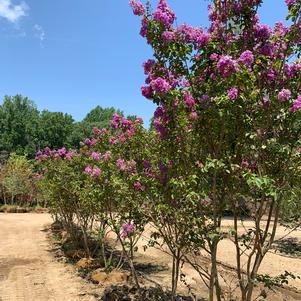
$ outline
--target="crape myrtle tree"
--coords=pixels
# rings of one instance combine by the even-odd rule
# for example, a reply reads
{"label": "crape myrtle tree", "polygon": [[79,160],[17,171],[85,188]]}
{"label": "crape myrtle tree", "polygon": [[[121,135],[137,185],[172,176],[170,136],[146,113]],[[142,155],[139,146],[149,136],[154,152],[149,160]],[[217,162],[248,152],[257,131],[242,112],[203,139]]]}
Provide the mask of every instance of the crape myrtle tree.
{"label": "crape myrtle tree", "polygon": [[[82,241],[87,258],[95,255],[89,243],[89,237],[96,220],[98,227],[97,235],[104,265],[107,272],[115,268],[120,268],[125,260],[130,267],[135,284],[139,286],[138,278],[134,266],[134,254],[137,249],[137,244],[146,223],[146,218],[143,212],[144,192],[147,188],[147,183],[143,179],[142,175],[146,171],[144,161],[150,154],[150,150],[144,146],[150,142],[152,134],[142,127],[142,119],[136,117],[134,121],[123,117],[115,113],[108,129],[93,128],[93,137],[88,138],[81,142],[79,151],[69,151],[64,147],[57,150],[52,150],[46,147],[38,152],[36,158],[43,176],[40,184],[46,198],[50,204],[52,212],[62,223],[74,242]],[[118,243],[122,248],[121,256],[119,262],[113,262],[112,253],[108,254],[106,236],[113,231]],[[82,237],[78,237],[78,228],[81,229]]]}
{"label": "crape myrtle tree", "polygon": [[[217,264],[218,245],[225,235],[221,231],[222,215],[225,208],[230,208],[234,216],[233,230],[229,235],[236,249],[236,261],[237,285],[240,290],[241,300],[252,300],[260,264],[273,243],[281,211],[298,195],[291,192],[298,186],[300,157],[301,63],[300,59],[301,27],[300,15],[301,5],[300,0],[286,0],[289,12],[287,19],[289,26],[278,21],[273,28],[260,22],[257,12],[263,0],[214,0],[209,7],[209,29],[191,27],[186,24],[176,26],[176,16],[165,0],[160,0],[156,9],[152,10],[149,3],[145,6],[140,1],[130,0],[135,15],[141,16],[141,34],[154,51],[153,58],[144,63],[146,80],[141,93],[157,105],[153,124],[161,138],[160,146],[164,151],[168,165],[161,169],[165,177],[165,188],[156,207],[168,212],[171,226],[169,238],[173,239],[171,249],[174,258],[178,262],[184,258],[194,266],[209,288],[209,300],[221,300],[225,295],[220,284],[220,274]],[[237,232],[241,212],[240,205],[242,198],[253,211],[254,227],[243,237]],[[187,245],[196,254],[204,251],[210,255],[211,263],[209,269],[202,267],[185,252]],[[186,240],[184,249],[179,239],[184,232]],[[180,224],[186,225],[178,230]],[[173,291],[177,288],[174,282]]]}

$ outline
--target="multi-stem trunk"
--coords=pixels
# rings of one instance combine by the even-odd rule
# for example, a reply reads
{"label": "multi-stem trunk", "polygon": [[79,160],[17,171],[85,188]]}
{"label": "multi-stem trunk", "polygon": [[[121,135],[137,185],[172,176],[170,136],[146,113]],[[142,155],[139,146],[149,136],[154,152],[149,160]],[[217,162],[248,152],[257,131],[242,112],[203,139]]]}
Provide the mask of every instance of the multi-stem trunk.
{"label": "multi-stem trunk", "polygon": [[216,301],[221,301],[221,288],[219,282],[218,272],[217,263],[217,252],[218,240],[214,240],[210,245],[211,257],[211,270],[210,274],[209,293],[209,301],[211,301],[215,300],[214,296],[216,296]]}
{"label": "multi-stem trunk", "polygon": [[181,254],[181,250],[179,249],[177,249],[173,255],[172,272],[172,294],[171,298],[172,301],[176,300],[177,289],[178,285],[180,269]]}

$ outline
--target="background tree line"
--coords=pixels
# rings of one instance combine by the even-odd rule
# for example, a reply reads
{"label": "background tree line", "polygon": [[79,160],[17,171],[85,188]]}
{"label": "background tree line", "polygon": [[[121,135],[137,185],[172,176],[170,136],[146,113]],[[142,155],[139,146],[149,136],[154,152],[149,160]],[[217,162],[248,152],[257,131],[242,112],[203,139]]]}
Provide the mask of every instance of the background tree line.
{"label": "background tree line", "polygon": [[[51,112],[47,110],[39,111],[33,101],[20,95],[14,96],[5,96],[2,105],[0,105],[0,162],[6,161],[11,153],[15,153],[19,155],[24,155],[31,159],[35,156],[36,151],[47,146],[56,149],[65,146],[69,148],[78,148],[79,142],[89,136],[93,127],[103,128],[108,127],[113,113],[124,114],[119,109],[113,108],[104,108],[97,106],[88,113],[83,120],[79,122],[75,121],[71,115],[61,112]],[[134,118],[137,116],[129,116],[129,118]]]}
{"label": "background tree line", "polygon": [[[39,111],[33,101],[28,98],[21,95],[14,96],[5,96],[3,102],[0,106],[0,204],[19,206],[37,205],[42,199],[38,191],[39,176],[35,171],[35,165],[33,159],[37,151],[46,147],[53,149],[58,149],[64,146],[70,149],[77,149],[81,141],[88,137],[90,138],[93,127],[102,128],[108,128],[114,112],[123,116],[123,112],[115,108],[104,108],[97,106],[86,115],[83,120],[79,122],[75,121],[71,115],[61,112],[51,112],[47,110]],[[137,116],[131,115],[129,119],[135,120]]]}

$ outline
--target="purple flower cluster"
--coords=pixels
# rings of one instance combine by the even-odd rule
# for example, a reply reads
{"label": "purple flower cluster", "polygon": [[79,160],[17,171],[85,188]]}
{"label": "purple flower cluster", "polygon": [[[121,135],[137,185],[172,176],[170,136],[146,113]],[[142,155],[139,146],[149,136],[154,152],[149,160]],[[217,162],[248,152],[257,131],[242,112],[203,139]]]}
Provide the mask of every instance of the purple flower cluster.
{"label": "purple flower cluster", "polygon": [[126,169],[126,163],[124,159],[118,159],[116,162],[117,167],[122,171],[125,171]]}
{"label": "purple flower cluster", "polygon": [[150,73],[155,65],[156,63],[156,61],[151,59],[150,59],[146,61],[145,61],[142,66],[143,66],[144,72],[146,75]]}
{"label": "purple flower cluster", "polygon": [[116,129],[120,129],[124,132],[117,137],[116,135],[114,138],[110,138],[110,144],[116,144],[118,140],[120,142],[125,142],[127,137],[131,137],[135,134],[136,130],[136,125],[139,124],[143,123],[143,122],[142,118],[138,118],[134,121],[130,120],[119,115],[115,113],[111,121],[111,126]]}
{"label": "purple flower cluster", "polygon": [[43,149],[45,150],[39,150],[36,154],[35,160],[38,161],[43,161],[52,157],[57,158],[61,158],[66,160],[70,160],[75,156],[78,154],[74,151],[67,151],[65,147],[63,147],[60,149],[56,150],[52,150],[48,147],[47,147]]}
{"label": "purple flower cluster", "polygon": [[157,92],[155,93],[163,94],[163,95],[168,93],[171,89],[171,86],[168,81],[163,78],[159,77],[150,82],[150,85],[153,91]]}
{"label": "purple flower cluster", "polygon": [[142,184],[139,182],[135,182],[133,185],[134,189],[137,190],[142,190]]}
{"label": "purple flower cluster", "polygon": [[132,8],[134,14],[138,16],[141,16],[145,14],[145,9],[142,3],[138,1],[134,0],[130,0],[129,3],[129,4]]}
{"label": "purple flower cluster", "polygon": [[88,175],[95,177],[99,177],[101,173],[101,169],[97,167],[93,167],[93,168],[89,165],[88,164],[85,168],[84,172]]}
{"label": "purple flower cluster", "polygon": [[151,168],[151,164],[149,160],[144,160],[143,163],[143,167],[146,169],[150,169]]}
{"label": "purple flower cluster", "polygon": [[142,86],[141,88],[141,92],[144,97],[148,99],[152,99],[153,98],[153,94],[154,92],[151,86]]}
{"label": "purple flower cluster", "polygon": [[198,114],[194,111],[193,111],[190,116],[190,119],[193,120],[193,121],[198,119]]}
{"label": "purple flower cluster", "polygon": [[135,230],[136,228],[134,224],[130,223],[124,223],[121,228],[121,237],[124,239],[128,238]]}
{"label": "purple flower cluster", "polygon": [[278,94],[278,100],[282,102],[283,101],[288,101],[291,97],[291,91],[288,89],[282,89]]}
{"label": "purple flower cluster", "polygon": [[254,61],[254,56],[252,52],[248,50],[246,51],[244,51],[241,55],[239,59],[239,61],[247,66],[250,66]]}
{"label": "purple flower cluster", "polygon": [[165,136],[166,132],[166,125],[168,124],[169,120],[169,118],[167,112],[163,106],[158,106],[154,113],[154,124],[153,122],[154,127],[159,134],[162,139]]}
{"label": "purple flower cluster", "polygon": [[84,145],[91,146],[95,146],[97,143],[97,139],[94,138],[90,139],[86,138],[88,139],[85,139],[83,143],[81,143],[82,147]]}
{"label": "purple flower cluster", "polygon": [[257,23],[254,27],[255,31],[256,38],[261,39],[259,40],[264,40],[269,38],[272,31],[272,29],[267,25]]}
{"label": "purple flower cluster", "polygon": [[293,104],[289,110],[291,112],[296,112],[301,110],[301,95],[299,95],[296,100],[295,100]]}
{"label": "purple flower cluster", "polygon": [[185,107],[189,109],[190,109],[194,108],[195,104],[195,100],[192,95],[188,92],[185,92],[184,95],[184,99]]}
{"label": "purple flower cluster", "polygon": [[92,152],[91,157],[93,160],[97,161],[101,160],[101,154],[98,152]]}
{"label": "purple flower cluster", "polygon": [[169,43],[176,40],[176,36],[174,32],[172,31],[166,31],[162,33],[162,38],[164,42]]}
{"label": "purple flower cluster", "polygon": [[271,104],[271,100],[269,98],[265,97],[262,99],[261,106],[266,107],[267,107]]}
{"label": "purple flower cluster", "polygon": [[102,134],[101,133],[101,130],[96,127],[95,126],[92,130],[92,133],[97,136],[98,135]]}
{"label": "purple flower cluster", "polygon": [[289,7],[290,7],[297,3],[298,0],[285,0],[286,5]]}
{"label": "purple flower cluster", "polygon": [[244,169],[251,170],[249,171],[255,172],[258,168],[257,163],[254,161],[249,161],[244,159],[243,161],[242,159],[240,166]]}
{"label": "purple flower cluster", "polygon": [[175,21],[176,17],[174,13],[167,4],[166,0],[159,0],[159,2],[157,8],[154,13],[154,20],[164,25],[165,28],[170,28],[170,27],[173,23]]}
{"label": "purple flower cluster", "polygon": [[228,77],[237,70],[237,62],[234,60],[233,60],[231,56],[223,55],[222,55],[219,60],[217,64],[217,67],[220,73],[224,78]]}
{"label": "purple flower cluster", "polygon": [[112,155],[110,151],[105,152],[102,156],[102,159],[105,161],[109,161],[110,160]]}
{"label": "purple flower cluster", "polygon": [[191,26],[184,24],[177,27],[174,34],[177,38],[178,41],[186,43],[193,43],[198,47],[204,47],[207,45],[210,38],[210,34],[206,32],[204,32],[202,28],[194,28]]}
{"label": "purple flower cluster", "polygon": [[235,100],[237,99],[239,94],[239,90],[235,87],[232,87],[228,92],[227,96],[231,99],[229,100]]}

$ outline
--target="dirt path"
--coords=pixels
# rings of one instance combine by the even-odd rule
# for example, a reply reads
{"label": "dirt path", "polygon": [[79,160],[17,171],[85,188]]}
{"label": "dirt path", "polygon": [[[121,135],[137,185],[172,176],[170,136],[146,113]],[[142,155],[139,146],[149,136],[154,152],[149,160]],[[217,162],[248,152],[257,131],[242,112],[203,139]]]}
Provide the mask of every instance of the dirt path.
{"label": "dirt path", "polygon": [[[69,265],[61,263],[52,255],[45,227],[51,223],[51,217],[47,214],[0,214],[0,301],[93,301],[98,300],[102,289],[76,276],[75,268]],[[284,257],[276,254],[269,253],[263,263],[261,272],[275,276],[287,269],[298,275],[301,275],[301,259]],[[140,241],[137,263],[146,264],[150,263],[155,267],[170,265],[170,257],[158,250],[151,248],[146,252],[142,251],[143,247],[147,242],[147,236]],[[292,301],[301,300],[301,280],[296,280],[289,284],[293,285],[284,289],[278,289],[269,295],[268,301]],[[183,271],[187,276],[186,281],[197,295],[206,296],[207,292],[206,288],[194,270],[185,264]],[[227,264],[234,265],[234,258],[233,247],[230,241],[226,240],[221,243],[219,259]],[[170,271],[164,267],[161,271],[150,272],[148,278],[166,287],[170,287]],[[179,282],[179,290],[186,295],[188,288]],[[286,233],[284,228],[280,227],[277,233],[279,237]],[[236,277],[232,270],[227,270],[227,278]],[[301,231],[296,231],[291,235],[301,239]],[[226,220],[224,227],[231,226]],[[207,265],[207,260],[203,259],[203,264]]]}
{"label": "dirt path", "polygon": [[49,247],[47,240],[46,234],[43,230],[45,226],[51,222],[51,217],[47,214],[0,214],[0,301],[76,301],[78,300],[83,301],[98,300],[92,295],[93,288],[88,284],[74,274],[71,267],[62,263],[56,261],[48,251]]}

